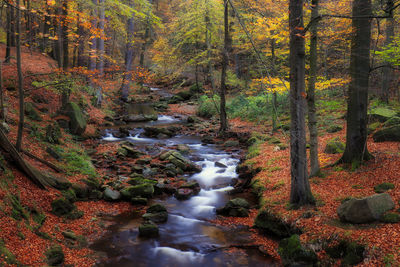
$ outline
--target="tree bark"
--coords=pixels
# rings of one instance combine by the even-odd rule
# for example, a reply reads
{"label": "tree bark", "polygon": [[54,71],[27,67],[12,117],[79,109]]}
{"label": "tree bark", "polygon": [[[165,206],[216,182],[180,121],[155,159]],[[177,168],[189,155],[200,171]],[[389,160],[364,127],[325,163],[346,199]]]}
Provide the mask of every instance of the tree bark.
{"label": "tree bark", "polygon": [[17,28],[16,41],[17,68],[18,82],[19,104],[19,119],[16,146],[17,151],[21,151],[22,143],[23,132],[24,118],[24,97],[23,82],[23,78],[21,62],[21,37],[20,39],[21,34],[20,17],[20,0],[16,0],[16,4],[17,8],[16,13],[16,24]]}
{"label": "tree bark", "polygon": [[121,98],[123,101],[127,101],[129,96],[130,84],[132,76],[132,71],[134,56],[134,47],[133,42],[135,26],[134,23],[134,15],[132,15],[132,17],[128,19],[127,26],[127,37],[126,44],[125,65],[125,73],[123,77],[123,81],[121,87]]}
{"label": "tree bark", "polygon": [[68,13],[68,0],[63,0],[62,9],[62,19],[63,17],[62,25],[62,29],[61,33],[62,37],[62,41],[63,59],[63,70],[67,70],[69,66],[69,48],[68,29],[68,17],[67,19]]}
{"label": "tree bark", "polygon": [[227,116],[226,111],[226,73],[229,61],[228,53],[229,47],[229,15],[228,10],[229,12],[228,0],[224,0],[224,47],[222,53],[222,69],[221,74],[220,97],[220,127],[219,131],[224,134],[228,128]]}
{"label": "tree bark", "polygon": [[[310,67],[309,74],[307,95],[308,113],[308,123],[310,138],[310,168],[311,166],[310,175],[311,177],[317,175],[320,171],[320,167],[318,155],[318,141],[317,118],[316,109],[315,90],[315,86],[317,74],[317,62],[318,56],[317,52],[318,42],[318,35],[317,37],[318,26],[315,22],[310,29],[311,36],[310,45]],[[312,6],[311,21],[318,17],[318,0],[312,0]]]}
{"label": "tree bark", "polygon": [[15,37],[15,32],[13,35],[13,28],[12,26],[14,22],[14,18],[13,13],[14,15],[13,7],[10,5],[8,5],[7,8],[7,15],[6,13],[7,21],[7,29],[6,46],[6,50],[5,59],[4,63],[8,63],[10,62],[11,54],[12,40],[14,34]]}
{"label": "tree bark", "polygon": [[[389,62],[385,62],[386,67],[383,67],[382,72],[382,81],[380,98],[382,102],[389,103],[389,92],[391,83],[393,79],[393,71],[392,67]],[[386,46],[390,44],[392,42],[394,35],[394,25],[395,21],[393,15],[393,10],[394,4],[393,0],[387,0],[386,5],[386,9],[389,10],[388,16],[389,16],[386,20],[386,37],[384,45]]]}
{"label": "tree bark", "polygon": [[290,204],[299,205],[315,204],[315,201],[312,195],[307,173],[306,139],[305,122],[305,110],[306,106],[305,95],[305,43],[302,29],[304,28],[303,17],[303,0],[290,0],[289,7],[290,50],[290,109],[291,117],[290,140],[291,179],[291,183]]}
{"label": "tree bark", "polygon": [[50,28],[51,19],[50,18],[51,9],[49,7],[46,12],[47,12],[44,17],[43,34],[42,40],[41,44],[40,49],[42,53],[46,52],[46,50],[48,43],[48,39]]}
{"label": "tree bark", "polygon": [[5,113],[4,96],[3,87],[3,83],[2,66],[3,64],[0,60],[0,122],[4,122],[5,120]]}
{"label": "tree bark", "polygon": [[351,163],[358,164],[364,160],[369,160],[371,156],[368,151],[367,146],[367,118],[368,96],[370,61],[371,24],[371,0],[353,0],[353,20],[352,24],[353,32],[351,47],[350,74],[351,78],[348,95],[347,123],[346,140],[346,146],[345,151],[340,161],[344,163]]}
{"label": "tree bark", "polygon": [[104,0],[99,0],[99,21],[98,25],[100,33],[100,38],[98,38],[97,43],[98,60],[97,64],[97,68],[99,75],[103,75],[104,73],[104,53],[105,35],[104,31],[105,21],[105,13]]}
{"label": "tree bark", "polygon": [[[96,57],[97,51],[96,53],[97,47],[97,39],[94,35],[91,39],[90,50],[89,57],[88,70],[93,72],[96,68]],[[92,0],[92,1],[95,6],[95,7],[92,12],[92,22],[91,20],[92,27],[93,29],[97,29],[97,22],[98,24],[97,15],[97,10],[96,12],[97,6],[97,0]]]}
{"label": "tree bark", "polygon": [[207,82],[210,83],[212,89],[214,90],[215,88],[215,86],[213,78],[213,69],[211,57],[211,42],[210,19],[208,15],[208,11],[207,9],[205,18],[206,28],[205,37],[206,37],[207,55],[207,62],[208,60],[207,67],[208,67],[207,72]]}
{"label": "tree bark", "polygon": [[79,16],[78,18],[78,25],[77,32],[79,37],[78,42],[78,46],[77,65],[80,67],[82,67],[86,65],[85,62],[85,55],[84,57],[85,49],[85,31],[83,25],[82,27],[82,22]]}

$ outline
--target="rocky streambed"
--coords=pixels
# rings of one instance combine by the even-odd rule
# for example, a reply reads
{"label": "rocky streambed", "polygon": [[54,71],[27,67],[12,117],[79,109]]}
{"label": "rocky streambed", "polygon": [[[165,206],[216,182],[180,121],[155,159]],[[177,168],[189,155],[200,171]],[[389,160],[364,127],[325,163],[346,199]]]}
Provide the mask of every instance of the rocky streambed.
{"label": "rocky streambed", "polygon": [[117,159],[129,158],[132,163],[123,163],[118,166],[113,165],[114,158],[98,160],[97,164],[114,170],[118,175],[118,179],[108,183],[104,192],[104,197],[111,201],[125,200],[137,205],[150,205],[145,214],[136,212],[106,219],[111,221],[113,225],[105,236],[90,247],[104,256],[97,266],[273,266],[277,264],[260,253],[257,247],[252,247],[249,229],[243,226],[228,228],[215,225],[209,222],[217,217],[216,213],[231,216],[247,216],[249,204],[246,200],[238,198],[230,200],[228,193],[239,180],[236,169],[240,159],[240,150],[232,146],[233,142],[218,145],[210,138],[202,138],[182,129],[188,119],[176,114],[174,116],[158,115],[157,120],[152,119],[146,122],[138,120],[122,127],[111,127],[105,130],[102,142],[118,142]]}

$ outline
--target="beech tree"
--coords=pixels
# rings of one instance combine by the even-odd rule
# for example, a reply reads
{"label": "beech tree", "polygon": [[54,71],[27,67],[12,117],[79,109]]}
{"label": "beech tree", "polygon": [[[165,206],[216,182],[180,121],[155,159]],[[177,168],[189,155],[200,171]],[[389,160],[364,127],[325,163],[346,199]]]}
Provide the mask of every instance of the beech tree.
{"label": "beech tree", "polygon": [[290,0],[289,7],[290,52],[290,113],[291,117],[290,140],[291,181],[290,204],[299,205],[314,204],[315,201],[312,195],[307,173],[306,137],[305,122],[306,105],[305,82],[305,50],[303,14],[303,0]]}
{"label": "beech tree", "polygon": [[367,119],[368,97],[370,62],[371,25],[371,19],[372,15],[371,6],[371,0],[354,0],[353,3],[352,15],[353,17],[352,21],[353,35],[351,43],[351,49],[350,70],[351,80],[348,91],[347,125],[346,134],[346,147],[343,155],[340,161],[344,163],[353,163],[358,164],[364,160],[369,160],[372,156],[369,154],[367,146]]}

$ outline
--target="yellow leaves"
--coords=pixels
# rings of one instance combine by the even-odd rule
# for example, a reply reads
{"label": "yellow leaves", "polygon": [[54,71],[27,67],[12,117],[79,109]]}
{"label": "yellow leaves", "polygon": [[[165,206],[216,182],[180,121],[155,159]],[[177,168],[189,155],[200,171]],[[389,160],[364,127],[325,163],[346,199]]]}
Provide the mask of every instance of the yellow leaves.
{"label": "yellow leaves", "polygon": [[277,77],[271,77],[269,80],[267,77],[260,79],[253,79],[250,85],[250,89],[249,94],[260,92],[261,90],[265,90],[268,92],[275,92],[279,94],[286,93],[288,90],[289,86],[289,82],[286,81]]}
{"label": "yellow leaves", "polygon": [[54,0],[47,0],[47,5],[50,6],[54,6],[56,3],[56,1]]}

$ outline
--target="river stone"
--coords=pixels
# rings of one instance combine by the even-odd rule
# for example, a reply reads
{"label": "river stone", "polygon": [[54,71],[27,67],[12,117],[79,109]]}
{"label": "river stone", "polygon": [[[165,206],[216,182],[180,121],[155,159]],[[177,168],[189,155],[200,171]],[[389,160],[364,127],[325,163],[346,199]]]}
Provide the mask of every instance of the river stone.
{"label": "river stone", "polygon": [[144,158],[138,159],[136,162],[136,164],[143,165],[149,164],[150,163],[152,159],[150,157],[146,157]]}
{"label": "river stone", "polygon": [[237,198],[230,200],[223,208],[217,209],[217,214],[225,216],[240,217],[247,217],[249,214],[249,204],[245,199],[241,198]]}
{"label": "river stone", "polygon": [[195,194],[199,193],[201,189],[199,183],[195,181],[192,181],[185,183],[178,188],[185,188],[192,189],[194,194]]}
{"label": "river stone", "polygon": [[159,235],[159,231],[158,226],[152,223],[145,223],[139,226],[139,236],[142,237],[158,237]]}
{"label": "river stone", "polygon": [[82,135],[85,131],[87,123],[81,110],[77,104],[72,102],[69,102],[65,107],[65,111],[66,115],[70,118],[69,125],[69,129],[72,134],[78,135]]}
{"label": "river stone", "polygon": [[375,132],[375,133],[373,136],[374,142],[382,142],[389,141],[400,142],[400,125],[397,125],[385,128],[384,128]]}
{"label": "river stone", "polygon": [[148,208],[146,212],[149,213],[154,213],[167,211],[166,207],[160,204],[154,204]]}
{"label": "river stone", "polygon": [[121,197],[121,193],[118,191],[112,189],[108,187],[104,190],[104,199],[108,201],[116,201],[120,199]]}
{"label": "river stone", "polygon": [[[122,149],[126,151],[127,152],[121,152],[124,154],[122,155],[126,155],[126,157],[129,157],[135,159],[140,157],[145,154],[144,153],[136,149],[129,144],[125,143],[120,146],[121,150],[122,151]],[[118,155],[119,151],[119,149],[117,152]]]}
{"label": "river stone", "polygon": [[224,164],[220,162],[215,162],[215,167],[223,168],[227,168],[228,167]]}
{"label": "river stone", "polygon": [[179,188],[175,193],[175,198],[177,198],[179,200],[186,200],[188,199],[195,194],[194,190],[193,189],[185,188]]}
{"label": "river stone", "polygon": [[179,144],[177,147],[177,149],[180,153],[188,155],[186,154],[189,154],[190,150],[189,146],[183,144]]}
{"label": "river stone", "polygon": [[384,213],[394,208],[395,206],[389,194],[383,193],[384,194],[379,194],[360,199],[352,199],[348,200],[341,204],[337,211],[339,217],[341,221],[346,222],[357,224],[365,223],[369,223],[380,219]]}
{"label": "river stone", "polygon": [[151,221],[155,223],[163,223],[167,221],[168,219],[168,213],[165,211],[161,212],[153,213],[146,213],[142,216],[144,220]]}
{"label": "river stone", "polygon": [[229,140],[224,143],[224,147],[238,147],[239,145],[239,141],[233,140]]}
{"label": "river stone", "polygon": [[122,198],[127,199],[131,199],[137,197],[151,198],[152,197],[154,193],[154,189],[152,184],[140,184],[142,185],[130,186],[126,187],[123,189],[121,191]]}

